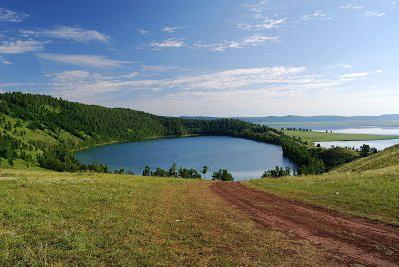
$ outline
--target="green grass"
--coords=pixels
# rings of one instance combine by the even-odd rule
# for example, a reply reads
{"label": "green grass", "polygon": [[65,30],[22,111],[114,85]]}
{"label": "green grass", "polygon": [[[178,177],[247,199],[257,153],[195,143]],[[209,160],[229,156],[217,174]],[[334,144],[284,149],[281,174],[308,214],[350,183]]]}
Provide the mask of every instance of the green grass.
{"label": "green grass", "polygon": [[359,159],[344,165],[328,173],[316,176],[286,177],[279,179],[261,179],[248,181],[246,184],[252,187],[276,193],[283,196],[297,199],[317,205],[328,207],[344,213],[355,215],[399,225],[399,146],[394,146],[367,158]]}
{"label": "green grass", "polygon": [[45,265],[68,266],[172,266],[196,266],[289,265],[316,265],[324,260],[327,253],[319,248],[304,241],[289,238],[281,233],[259,228],[239,211],[229,205],[208,189],[211,182],[205,181],[143,177],[124,175],[96,174],[74,174],[43,171],[2,169],[0,175],[0,266],[41,266]]}
{"label": "green grass", "polygon": [[399,138],[399,136],[376,135],[364,134],[355,134],[333,133],[319,132],[313,131],[309,132],[301,131],[292,131],[284,130],[284,133],[290,136],[295,137],[300,137],[303,141],[316,142],[340,141],[356,141],[379,140],[384,140],[395,139]]}
{"label": "green grass", "polygon": [[380,153],[378,153],[366,158],[362,158],[347,164],[341,166],[334,170],[334,172],[360,172],[370,170],[374,170],[384,168],[386,167],[399,165],[399,145],[395,145],[386,149]]}

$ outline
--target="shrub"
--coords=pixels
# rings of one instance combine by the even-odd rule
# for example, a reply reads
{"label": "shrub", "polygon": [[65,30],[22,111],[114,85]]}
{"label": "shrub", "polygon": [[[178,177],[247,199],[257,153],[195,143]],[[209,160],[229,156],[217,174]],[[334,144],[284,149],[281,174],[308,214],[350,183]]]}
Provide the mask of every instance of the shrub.
{"label": "shrub", "polygon": [[151,170],[149,166],[145,166],[145,167],[142,173],[143,176],[151,176]]}
{"label": "shrub", "polygon": [[212,176],[213,180],[228,181],[232,181],[234,180],[231,174],[225,169],[219,169],[219,170],[213,173]]}
{"label": "shrub", "polygon": [[291,169],[288,167],[285,168],[285,169],[282,167],[276,166],[275,169],[266,171],[263,173],[262,178],[276,178],[280,177],[287,176],[291,175]]}

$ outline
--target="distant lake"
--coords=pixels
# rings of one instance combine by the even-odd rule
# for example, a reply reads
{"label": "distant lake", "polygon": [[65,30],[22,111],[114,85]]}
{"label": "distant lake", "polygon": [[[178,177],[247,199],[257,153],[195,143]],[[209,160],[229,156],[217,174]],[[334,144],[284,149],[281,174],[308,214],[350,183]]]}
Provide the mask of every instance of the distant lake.
{"label": "distant lake", "polygon": [[384,135],[395,135],[399,136],[399,128],[397,127],[388,128],[374,127],[357,127],[349,128],[333,129],[326,127],[328,128],[324,129],[319,128],[315,130],[323,132],[327,129],[331,130],[335,133],[340,133],[359,134],[363,134]]}
{"label": "distant lake", "polygon": [[367,144],[371,146],[372,147],[376,147],[379,151],[394,145],[399,144],[399,139],[394,139],[390,140],[378,140],[358,141],[342,141],[322,142],[315,142],[315,144],[319,144],[323,147],[330,148],[331,146],[350,147],[360,148],[363,144]]}
{"label": "distant lake", "polygon": [[295,165],[289,160],[283,157],[282,149],[280,146],[269,144],[238,138],[214,136],[203,136],[199,137],[169,138],[139,142],[115,144],[91,148],[87,150],[78,152],[75,155],[78,161],[85,164],[94,163],[100,163],[105,164],[112,170],[125,168],[125,171],[132,171],[137,174],[141,174],[144,167],[147,165],[154,169],[158,167],[168,169],[174,162],[179,166],[201,170],[202,166],[207,165],[210,169],[205,178],[210,178],[212,173],[220,168],[227,169],[232,173],[235,180],[243,180],[260,177],[264,171],[279,166],[295,168]]}
{"label": "distant lake", "polygon": [[[350,147],[360,148],[363,144],[367,144],[372,147],[376,147],[379,151],[394,145],[399,144],[399,139],[393,139],[391,140],[379,140],[357,141],[343,141],[321,142],[316,142],[316,144],[320,144],[323,147],[330,148],[331,146]],[[353,127],[353,128],[331,129],[335,133],[361,134],[385,135],[399,136],[399,128],[397,127],[384,128],[376,127]],[[319,129],[318,129],[315,131],[324,131]]]}

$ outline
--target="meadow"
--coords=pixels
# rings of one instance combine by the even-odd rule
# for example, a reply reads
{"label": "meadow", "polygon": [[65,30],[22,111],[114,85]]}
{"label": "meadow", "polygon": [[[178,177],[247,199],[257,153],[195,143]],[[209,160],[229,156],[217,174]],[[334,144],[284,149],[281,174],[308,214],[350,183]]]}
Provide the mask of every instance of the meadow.
{"label": "meadow", "polygon": [[72,266],[118,266],[181,265],[198,266],[211,265],[216,266],[269,265],[316,265],[328,256],[326,252],[304,240],[291,239],[282,233],[258,228],[251,220],[210,191],[208,187],[213,182],[181,179],[157,178],[123,175],[85,173],[75,174],[36,170],[1,169],[0,174],[0,225],[0,266]]}
{"label": "meadow", "polygon": [[300,138],[304,141],[313,142],[318,142],[341,141],[356,141],[379,140],[384,140],[395,139],[399,138],[398,136],[386,135],[382,135],[360,134],[355,134],[339,133],[308,131],[298,131],[284,130],[284,133],[288,135],[288,136]]}
{"label": "meadow", "polygon": [[[14,167],[0,169],[0,225],[0,266],[26,265],[31,266],[57,266],[162,265],[216,266],[269,265],[318,265],[328,259],[330,265],[343,264],[342,259],[314,244],[268,228],[261,228],[242,211],[224,200],[210,189],[214,181],[91,173],[62,173],[24,166],[22,162],[17,161]],[[273,193],[282,197],[291,198],[329,208],[353,216],[359,216],[392,224],[399,225],[399,168],[397,160],[399,145],[375,155],[349,163],[322,175],[259,179],[245,182],[246,186]]]}

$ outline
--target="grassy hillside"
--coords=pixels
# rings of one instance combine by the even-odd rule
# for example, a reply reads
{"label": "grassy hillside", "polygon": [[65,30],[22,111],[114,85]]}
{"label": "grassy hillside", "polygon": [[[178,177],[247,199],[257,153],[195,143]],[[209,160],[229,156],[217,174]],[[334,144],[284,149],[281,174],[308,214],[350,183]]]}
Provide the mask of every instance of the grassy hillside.
{"label": "grassy hillside", "polygon": [[356,141],[377,140],[381,140],[398,139],[399,136],[378,135],[362,134],[351,134],[323,132],[309,131],[294,131],[284,130],[284,133],[290,136],[300,138],[304,141],[312,142],[317,142],[340,141]]}
{"label": "grassy hillside", "polygon": [[210,191],[208,187],[211,182],[192,180],[141,177],[124,175],[59,173],[47,171],[31,171],[0,169],[0,225],[0,266],[43,266],[47,265],[66,266],[206,266],[252,266],[261,265],[286,266],[303,265],[314,266],[327,258],[325,251],[303,240],[293,239],[278,232],[261,229],[237,210],[233,208]]}
{"label": "grassy hillside", "polygon": [[270,191],[285,196],[295,198],[318,205],[329,207],[342,212],[379,220],[399,225],[399,146],[394,146],[367,158],[358,159],[322,175],[314,176],[286,177],[279,179],[267,179],[251,180],[245,184],[264,190]]}
{"label": "grassy hillside", "polygon": [[369,157],[360,159],[339,167],[334,170],[334,172],[364,172],[364,171],[380,169],[387,167],[399,165],[399,144],[394,146],[390,147],[379,153],[373,155]]}

